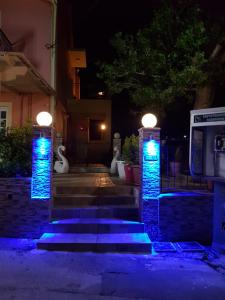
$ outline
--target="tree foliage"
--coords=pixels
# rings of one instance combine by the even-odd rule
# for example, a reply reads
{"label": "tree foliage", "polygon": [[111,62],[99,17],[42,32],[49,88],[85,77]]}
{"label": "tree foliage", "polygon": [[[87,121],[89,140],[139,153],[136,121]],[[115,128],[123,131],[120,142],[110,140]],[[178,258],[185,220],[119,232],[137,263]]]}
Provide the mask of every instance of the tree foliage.
{"label": "tree foliage", "polygon": [[171,1],[164,1],[160,9],[156,11],[150,25],[140,30],[135,34],[131,34],[117,33],[111,42],[115,55],[112,63],[102,63],[100,67],[99,78],[103,79],[108,89],[109,94],[114,94],[127,90],[132,100],[137,104],[144,109],[150,108],[157,113],[163,113],[165,107],[179,98],[184,98],[188,101],[193,100],[197,88],[207,85],[211,81],[219,78],[224,77],[224,69],[222,65],[215,60],[210,60],[210,53],[217,43],[221,41],[221,30],[213,30],[212,26],[207,28],[205,19],[202,16],[200,9],[191,0],[173,2]]}

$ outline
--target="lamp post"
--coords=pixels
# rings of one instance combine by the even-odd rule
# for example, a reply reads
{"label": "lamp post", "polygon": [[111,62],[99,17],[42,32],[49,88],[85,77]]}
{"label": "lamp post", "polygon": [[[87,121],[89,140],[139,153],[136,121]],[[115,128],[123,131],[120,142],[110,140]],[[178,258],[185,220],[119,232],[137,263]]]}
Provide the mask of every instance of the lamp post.
{"label": "lamp post", "polygon": [[141,221],[145,223],[147,231],[150,233],[152,238],[156,240],[158,237],[158,225],[159,197],[161,188],[160,185],[160,128],[155,127],[157,123],[157,119],[154,115],[149,113],[143,116],[142,121],[143,127],[139,129],[139,149],[140,165],[141,179],[139,197],[139,201],[140,217]]}
{"label": "lamp post", "polygon": [[32,152],[32,172],[31,195],[31,200],[51,200],[52,172],[52,129],[51,125],[52,121],[52,116],[47,112],[40,112],[37,116],[36,121],[37,119],[38,126],[33,126]]}

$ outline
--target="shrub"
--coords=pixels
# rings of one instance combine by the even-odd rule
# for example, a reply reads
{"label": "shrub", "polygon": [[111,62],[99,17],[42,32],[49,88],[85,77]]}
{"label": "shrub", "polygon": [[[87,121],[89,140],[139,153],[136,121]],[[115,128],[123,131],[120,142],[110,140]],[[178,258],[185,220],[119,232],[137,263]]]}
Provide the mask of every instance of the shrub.
{"label": "shrub", "polygon": [[16,177],[20,176],[27,177],[31,176],[32,156],[32,125],[28,125],[21,128],[12,128],[6,136],[4,132],[0,133],[0,177]]}
{"label": "shrub", "polygon": [[126,137],[122,148],[123,159],[124,159],[126,163],[131,164],[139,164],[139,137],[133,134],[129,137]]}

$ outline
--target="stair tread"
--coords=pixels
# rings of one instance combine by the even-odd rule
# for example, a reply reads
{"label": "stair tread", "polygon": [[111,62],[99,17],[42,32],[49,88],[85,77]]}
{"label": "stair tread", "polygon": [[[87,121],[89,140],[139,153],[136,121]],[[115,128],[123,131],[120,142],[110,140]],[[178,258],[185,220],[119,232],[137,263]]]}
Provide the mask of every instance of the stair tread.
{"label": "stair tread", "polygon": [[44,233],[40,239],[39,238],[38,244],[62,244],[60,243],[67,244],[122,244],[144,244],[149,245],[152,243],[151,242],[147,234],[148,233],[129,233],[105,234],[101,234],[67,233]]}
{"label": "stair tread", "polygon": [[132,197],[132,198],[135,196],[128,194],[119,195],[117,194],[106,195],[104,194],[85,194],[81,193],[83,194],[55,194],[54,197],[72,198],[84,198],[82,197],[93,198],[99,197],[108,198],[115,197],[119,198],[128,197]]}
{"label": "stair tread", "polygon": [[97,205],[82,207],[83,208],[77,207],[70,207],[66,206],[54,207],[53,210],[74,210],[78,209],[87,210],[93,210],[98,209],[96,210],[105,209],[126,209],[128,208],[133,209],[137,209],[138,207],[133,204],[134,205],[127,204],[129,205],[115,205],[111,204],[113,205]]}
{"label": "stair tread", "polygon": [[135,224],[140,224],[142,225],[143,223],[136,221],[125,220],[121,219],[109,218],[71,218],[69,219],[65,219],[55,220],[50,223],[53,224],[119,224],[120,225],[124,224],[128,225]]}

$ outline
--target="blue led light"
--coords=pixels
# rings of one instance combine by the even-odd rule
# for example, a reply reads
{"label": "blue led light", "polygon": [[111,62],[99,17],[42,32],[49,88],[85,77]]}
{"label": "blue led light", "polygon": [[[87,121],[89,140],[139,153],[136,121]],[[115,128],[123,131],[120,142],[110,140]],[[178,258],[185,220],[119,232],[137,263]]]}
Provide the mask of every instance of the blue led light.
{"label": "blue led light", "polygon": [[157,140],[151,139],[153,140],[147,141],[143,141],[143,153],[142,184],[142,196],[144,201],[146,201],[150,199],[156,199],[160,194],[160,142]]}
{"label": "blue led light", "polygon": [[33,149],[32,164],[32,174],[31,195],[31,199],[50,199],[51,197],[51,142],[51,138],[41,137],[37,138],[33,138],[32,145]]}

